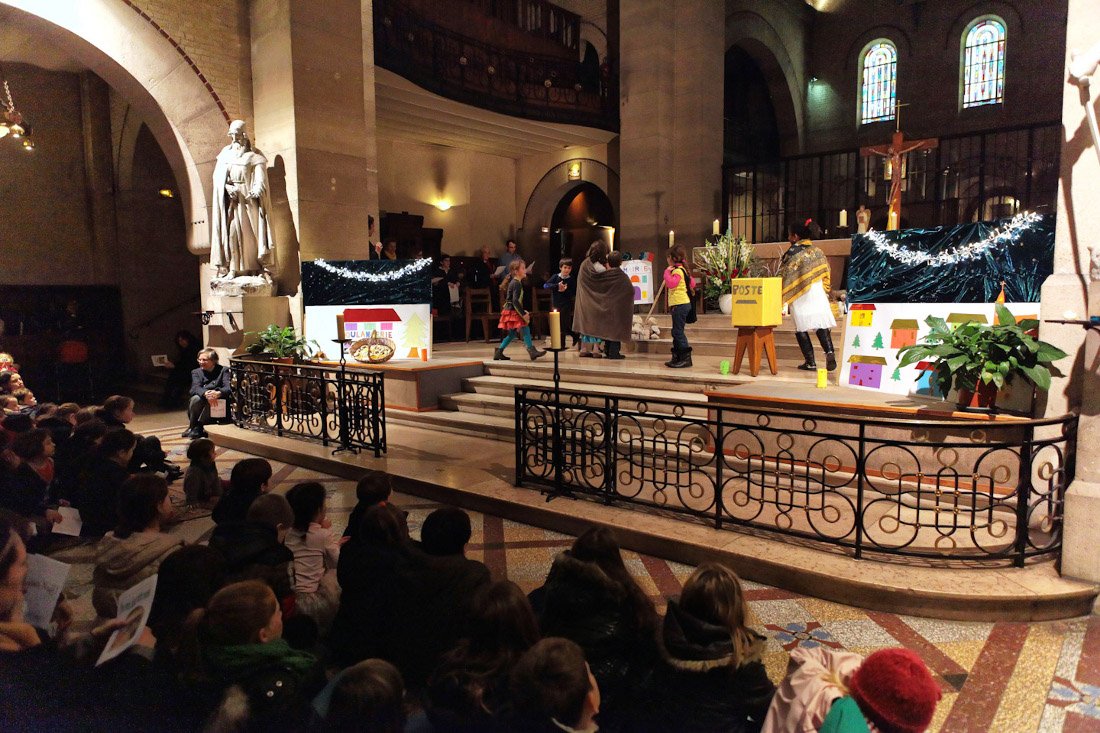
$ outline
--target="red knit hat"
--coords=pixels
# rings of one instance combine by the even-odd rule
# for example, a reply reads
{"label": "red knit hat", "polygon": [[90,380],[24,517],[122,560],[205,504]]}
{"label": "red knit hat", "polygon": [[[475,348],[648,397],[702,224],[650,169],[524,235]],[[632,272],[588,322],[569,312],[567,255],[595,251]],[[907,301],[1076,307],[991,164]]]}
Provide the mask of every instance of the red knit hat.
{"label": "red knit hat", "polygon": [[877,651],[866,658],[849,680],[849,690],[861,711],[882,733],[921,733],[928,728],[941,695],[940,689],[919,656],[908,649],[892,648]]}

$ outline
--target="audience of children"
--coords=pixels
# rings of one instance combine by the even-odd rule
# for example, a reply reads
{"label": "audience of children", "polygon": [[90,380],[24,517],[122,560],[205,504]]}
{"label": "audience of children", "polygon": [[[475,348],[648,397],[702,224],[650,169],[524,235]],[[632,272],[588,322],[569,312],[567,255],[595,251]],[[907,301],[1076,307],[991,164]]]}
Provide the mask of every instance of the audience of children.
{"label": "audience of children", "polygon": [[[34,416],[10,414],[0,425],[0,505],[23,516],[0,511],[0,669],[0,728],[133,729],[135,721],[155,721],[162,730],[595,731],[848,731],[924,731],[931,722],[940,689],[917,654],[901,649],[884,649],[864,659],[842,651],[798,648],[792,651],[790,672],[777,691],[760,661],[764,639],[751,628],[739,579],[727,566],[704,563],[689,577],[679,598],[670,599],[664,618],[627,570],[613,531],[591,528],[555,559],[544,585],[527,597],[510,581],[492,582],[487,567],[464,556],[473,531],[466,512],[445,506],[424,518],[418,543],[410,540],[406,513],[392,505],[389,475],[373,471],[361,478],[345,539],[336,538],[326,517],[323,484],[299,483],[285,496],[269,494],[272,466],[260,458],[239,461],[213,513],[218,524],[207,545],[187,545],[162,529],[172,512],[166,479],[155,473],[131,472],[138,440],[117,410],[101,411],[114,428],[72,404]],[[117,621],[100,626],[91,636],[74,637],[67,631],[72,611],[61,601],[50,629],[57,639],[22,622],[23,590],[31,528],[40,536],[30,549],[46,548],[57,505],[69,502],[80,509],[86,535],[99,538],[91,601],[102,618],[114,617],[120,593],[159,572],[149,629],[133,650],[99,668],[91,666]],[[189,450],[188,500],[211,501],[220,489],[210,441],[196,439]],[[108,702],[102,720],[93,711]],[[289,633],[292,625],[315,633]]]}

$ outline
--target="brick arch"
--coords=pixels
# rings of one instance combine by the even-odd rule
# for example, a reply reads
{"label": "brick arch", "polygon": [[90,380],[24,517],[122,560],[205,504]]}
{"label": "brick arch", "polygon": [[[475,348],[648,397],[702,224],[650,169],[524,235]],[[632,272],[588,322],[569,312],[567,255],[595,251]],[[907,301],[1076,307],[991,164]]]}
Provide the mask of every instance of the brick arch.
{"label": "brick arch", "polygon": [[726,35],[725,52],[735,46],[745,51],[753,60],[763,73],[771,95],[779,131],[781,153],[789,155],[801,152],[804,133],[805,75],[793,62],[779,33],[766,19],[756,13],[745,11],[732,13],[726,17]]}
{"label": "brick arch", "polygon": [[196,255],[209,252],[208,210],[215,157],[225,143],[227,112],[189,58],[166,33],[128,0],[82,0],[78,3],[60,3],[55,0],[0,0],[0,20],[19,24],[32,33],[45,37],[103,79],[129,102],[148,125],[169,162],[176,178],[185,214],[188,249]]}

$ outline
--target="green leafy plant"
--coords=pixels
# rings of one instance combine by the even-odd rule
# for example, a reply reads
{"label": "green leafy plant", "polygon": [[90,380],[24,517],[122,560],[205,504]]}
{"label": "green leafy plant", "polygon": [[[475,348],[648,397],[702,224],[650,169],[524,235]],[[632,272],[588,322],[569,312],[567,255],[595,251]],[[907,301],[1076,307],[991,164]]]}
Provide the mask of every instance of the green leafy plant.
{"label": "green leafy plant", "polygon": [[281,327],[274,325],[270,325],[265,329],[258,332],[250,332],[246,335],[255,336],[256,340],[247,348],[249,352],[254,354],[269,353],[275,358],[309,358],[319,348],[315,341],[305,339],[298,334],[292,326]]}
{"label": "green leafy plant", "polygon": [[969,321],[952,328],[943,318],[929,316],[925,321],[930,328],[922,343],[899,349],[900,366],[906,366],[924,360],[934,360],[935,379],[941,394],[946,395],[952,389],[974,391],[981,385],[995,385],[998,390],[1017,376],[1046,391],[1051,385],[1051,363],[1065,357],[1066,353],[1051,344],[1036,339],[1027,332],[1037,328],[1038,320],[1026,319],[1019,322],[1005,306],[997,305],[997,322],[994,326]]}
{"label": "green leafy plant", "polygon": [[735,237],[728,231],[714,242],[693,250],[693,262],[697,270],[701,275],[704,297],[713,298],[732,292],[732,278],[753,276],[758,269],[754,247],[742,237]]}

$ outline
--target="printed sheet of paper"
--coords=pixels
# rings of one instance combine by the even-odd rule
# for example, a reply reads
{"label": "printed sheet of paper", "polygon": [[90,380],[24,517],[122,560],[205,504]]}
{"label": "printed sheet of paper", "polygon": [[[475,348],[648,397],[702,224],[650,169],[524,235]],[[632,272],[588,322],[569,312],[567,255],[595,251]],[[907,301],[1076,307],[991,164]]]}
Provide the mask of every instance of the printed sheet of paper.
{"label": "printed sheet of paper", "polygon": [[226,410],[226,400],[219,399],[210,405],[209,414],[211,418],[225,418],[227,413]]}
{"label": "printed sheet of paper", "polygon": [[171,367],[167,354],[155,354],[150,356],[153,367]]}
{"label": "printed sheet of paper", "polygon": [[23,615],[25,621],[36,628],[45,630],[49,628],[53,614],[69,574],[71,566],[42,555],[32,554],[27,556],[28,570],[25,582],[24,611]]}
{"label": "printed sheet of paper", "polygon": [[97,666],[120,655],[139,639],[147,623],[154,597],[158,575],[153,575],[122,593],[118,600],[116,618],[125,619],[126,625],[113,632],[95,666]]}

